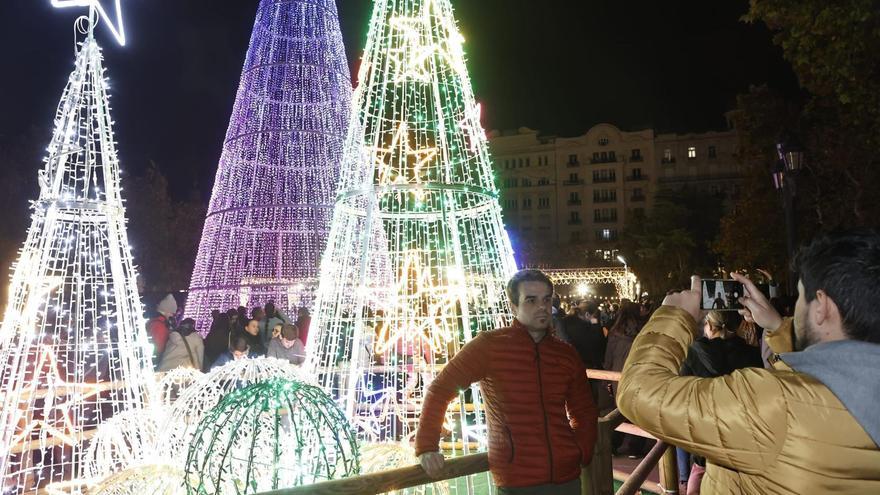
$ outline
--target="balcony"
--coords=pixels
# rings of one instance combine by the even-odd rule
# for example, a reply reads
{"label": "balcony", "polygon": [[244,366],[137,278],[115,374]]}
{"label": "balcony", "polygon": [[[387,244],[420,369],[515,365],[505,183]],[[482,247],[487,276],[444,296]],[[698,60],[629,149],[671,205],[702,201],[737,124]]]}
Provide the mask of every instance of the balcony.
{"label": "balcony", "polygon": [[648,180],[648,176],[644,174],[639,174],[641,175],[633,175],[627,176],[625,177],[625,181],[630,182],[637,181],[641,181]]}
{"label": "balcony", "polygon": [[616,181],[616,176],[610,177],[595,177],[594,175],[593,180],[593,184],[608,183],[615,183]]}
{"label": "balcony", "polygon": [[594,203],[616,203],[617,201],[616,196],[612,197],[595,197],[594,195],[593,202]]}
{"label": "balcony", "polygon": [[594,159],[596,158],[590,160],[591,165],[592,164],[601,164],[612,163],[616,163],[618,162],[617,157],[608,157],[604,159],[600,158],[598,159]]}
{"label": "balcony", "polygon": [[676,163],[676,159],[673,157],[669,158],[662,158],[661,160],[661,164],[672,164]]}
{"label": "balcony", "polygon": [[570,206],[578,206],[582,205],[582,200],[578,199],[569,199],[567,203]]}
{"label": "balcony", "polygon": [[644,160],[645,159],[641,156],[630,156],[629,159],[630,162],[643,162]]}
{"label": "balcony", "polygon": [[643,195],[632,195],[630,199],[633,202],[642,202],[646,200],[646,199],[645,195],[641,194]]}
{"label": "balcony", "polygon": [[580,165],[579,161],[570,161],[565,165],[570,168],[581,166]]}
{"label": "balcony", "polygon": [[594,223],[598,224],[611,223],[617,223],[617,217],[615,216],[613,217],[594,217]]}
{"label": "balcony", "polygon": [[563,185],[569,186],[576,185],[583,185],[585,180],[579,179],[575,180],[567,180],[563,181]]}
{"label": "balcony", "polygon": [[582,224],[582,220],[578,218],[579,219],[569,219],[568,221],[568,225],[580,225]]}

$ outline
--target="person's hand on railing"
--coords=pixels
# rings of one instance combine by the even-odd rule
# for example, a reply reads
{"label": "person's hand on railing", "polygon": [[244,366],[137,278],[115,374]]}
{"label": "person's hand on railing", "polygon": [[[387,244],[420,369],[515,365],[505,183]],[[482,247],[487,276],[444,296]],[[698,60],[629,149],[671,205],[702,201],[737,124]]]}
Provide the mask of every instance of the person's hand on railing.
{"label": "person's hand on railing", "polygon": [[753,321],[762,328],[771,331],[778,329],[783,324],[783,319],[767,299],[753,283],[746,277],[738,273],[731,273],[733,279],[743,284],[746,294],[739,298],[740,304],[746,308],[738,311],[747,321]]}
{"label": "person's hand on railing", "polygon": [[421,466],[428,476],[435,478],[439,478],[442,474],[442,472],[445,462],[444,456],[438,452],[425,452],[418,456],[419,458]]}

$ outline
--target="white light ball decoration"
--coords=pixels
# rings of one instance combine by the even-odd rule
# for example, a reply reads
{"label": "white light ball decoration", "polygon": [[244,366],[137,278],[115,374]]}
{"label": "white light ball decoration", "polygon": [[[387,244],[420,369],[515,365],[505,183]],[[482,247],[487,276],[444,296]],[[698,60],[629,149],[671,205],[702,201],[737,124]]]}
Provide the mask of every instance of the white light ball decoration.
{"label": "white light ball decoration", "polygon": [[110,476],[88,491],[89,495],[187,495],[184,480],[185,474],[183,470],[165,465],[146,465],[126,469]]}
{"label": "white light ball decoration", "polygon": [[[400,442],[378,442],[361,445],[360,454],[361,474],[375,473],[419,464],[419,460],[415,454],[414,448],[408,444]],[[421,485],[416,487],[388,492],[384,495],[449,495],[450,489],[447,481],[439,481],[434,483]]]}
{"label": "white light ball decoration", "polygon": [[276,378],[281,378],[309,382],[297,366],[292,365],[288,361],[271,358],[256,358],[232,361],[201,376],[199,380],[184,390],[167,411],[166,419],[160,431],[161,436],[157,450],[163,461],[175,465],[182,465],[186,458],[186,451],[196,427],[207,412],[217,405],[223,396],[234,390],[265,380]]}
{"label": "white light ball decoration", "polygon": [[292,380],[275,378],[229,392],[201,421],[190,444],[186,465],[188,493],[225,493],[250,494],[341,478],[359,473],[359,453],[354,431],[338,405],[319,387]]}
{"label": "white light ball decoration", "polygon": [[159,379],[156,389],[153,403],[169,407],[191,386],[199,381],[205,376],[200,370],[186,367],[179,367],[164,373]]}
{"label": "white light ball decoration", "polygon": [[99,426],[95,435],[89,443],[81,462],[83,477],[87,480],[98,480],[137,465],[157,463],[156,448],[159,437],[159,429],[163,411],[150,409],[142,410],[133,409],[117,414]]}

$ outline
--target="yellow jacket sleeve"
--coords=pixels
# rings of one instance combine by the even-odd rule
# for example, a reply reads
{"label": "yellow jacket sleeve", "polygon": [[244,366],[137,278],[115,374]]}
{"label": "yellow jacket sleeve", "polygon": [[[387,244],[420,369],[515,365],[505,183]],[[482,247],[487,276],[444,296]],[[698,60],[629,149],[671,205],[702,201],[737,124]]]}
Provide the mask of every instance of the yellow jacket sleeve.
{"label": "yellow jacket sleeve", "polygon": [[783,383],[768,370],[753,368],[738,370],[732,374],[716,378],[681,377],[678,373],[693,338],[696,323],[688,313],[678,308],[663,306],[657,310],[635,340],[623,370],[617,398],[618,407],[627,418],[656,437],[704,457],[718,465],[752,474],[759,473],[775,460],[785,440],[787,424],[787,408],[783,393]]}

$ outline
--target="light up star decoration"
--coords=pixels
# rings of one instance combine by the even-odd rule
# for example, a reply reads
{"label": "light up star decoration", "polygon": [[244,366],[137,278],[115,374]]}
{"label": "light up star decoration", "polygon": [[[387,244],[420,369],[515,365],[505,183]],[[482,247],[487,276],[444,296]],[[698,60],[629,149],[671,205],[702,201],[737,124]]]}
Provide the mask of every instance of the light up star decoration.
{"label": "light up star decoration", "polygon": [[114,8],[112,12],[113,17],[104,6],[101,0],[51,0],[51,5],[56,8],[81,7],[89,7],[91,12],[93,8],[99,19],[105,20],[109,29],[118,43],[122,46],[126,45],[126,40],[123,20],[121,8],[121,0],[116,0],[112,2],[105,0],[106,3],[112,3]]}
{"label": "light up star decoration", "polygon": [[402,121],[392,136],[391,144],[387,147],[379,147],[369,148],[375,155],[379,184],[400,184],[413,183],[418,184],[423,182],[423,170],[436,158],[438,151],[436,147],[415,148],[410,143],[408,125]]}
{"label": "light up star decoration", "polygon": [[[10,443],[13,451],[18,451],[36,432],[40,443],[55,443],[75,446],[79,442],[80,431],[72,415],[72,411],[81,409],[88,398],[96,396],[107,388],[101,384],[69,383],[64,380],[59,372],[57,359],[49,346],[41,346],[34,370],[34,375],[26,392],[43,399],[42,406],[20,412],[20,416],[25,416],[24,427],[17,432]],[[40,419],[32,419],[35,410],[39,415]],[[56,443],[49,441],[53,438],[57,439]]]}

